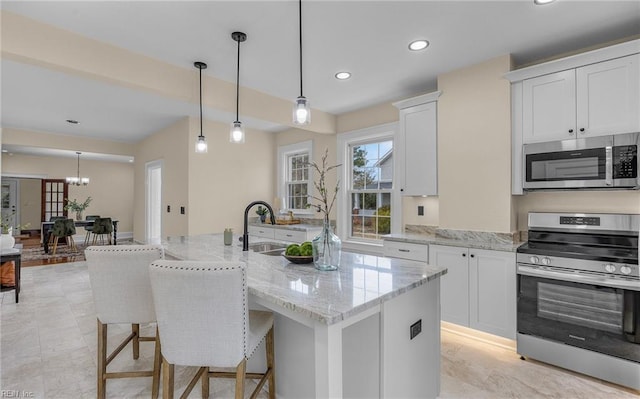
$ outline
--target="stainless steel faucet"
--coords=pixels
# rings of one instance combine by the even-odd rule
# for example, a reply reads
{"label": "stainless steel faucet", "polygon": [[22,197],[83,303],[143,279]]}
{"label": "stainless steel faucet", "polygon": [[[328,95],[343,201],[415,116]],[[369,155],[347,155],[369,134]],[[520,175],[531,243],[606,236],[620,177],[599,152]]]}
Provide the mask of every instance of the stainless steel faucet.
{"label": "stainless steel faucet", "polygon": [[243,244],[243,251],[249,251],[248,226],[248,213],[251,208],[255,205],[264,205],[269,211],[271,224],[274,225],[276,224],[273,210],[267,202],[263,201],[254,201],[249,204],[246,208],[244,214],[244,230],[242,238]]}

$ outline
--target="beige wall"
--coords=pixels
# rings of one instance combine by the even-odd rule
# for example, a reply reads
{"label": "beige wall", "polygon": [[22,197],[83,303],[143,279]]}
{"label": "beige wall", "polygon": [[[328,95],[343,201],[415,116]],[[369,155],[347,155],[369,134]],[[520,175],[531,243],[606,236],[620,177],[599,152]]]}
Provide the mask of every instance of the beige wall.
{"label": "beige wall", "polygon": [[[133,229],[133,208],[132,210],[134,180],[133,165],[127,163],[81,160],[80,167],[82,175],[91,178],[89,186],[70,186],[68,198],[83,201],[90,195],[93,200],[84,214],[97,214],[110,217],[119,220],[118,230],[122,233],[131,233]],[[67,176],[76,174],[77,160],[72,158],[33,156],[17,154],[10,156],[2,156],[2,175],[35,175],[55,179],[63,179]],[[22,203],[27,199],[21,198]],[[7,138],[3,134],[3,139]]]}
{"label": "beige wall", "polygon": [[439,191],[439,224],[441,228],[478,231],[509,232],[515,229],[515,223],[512,219],[511,190],[511,166],[510,83],[501,77],[511,69],[511,58],[507,54],[482,63],[447,73],[438,77],[438,89],[443,92],[438,102],[438,169]]}
{"label": "beige wall", "polygon": [[41,179],[19,179],[20,195],[20,202],[19,206],[20,212],[20,219],[17,224],[24,225],[28,225],[27,230],[34,230],[39,228],[41,219]]}

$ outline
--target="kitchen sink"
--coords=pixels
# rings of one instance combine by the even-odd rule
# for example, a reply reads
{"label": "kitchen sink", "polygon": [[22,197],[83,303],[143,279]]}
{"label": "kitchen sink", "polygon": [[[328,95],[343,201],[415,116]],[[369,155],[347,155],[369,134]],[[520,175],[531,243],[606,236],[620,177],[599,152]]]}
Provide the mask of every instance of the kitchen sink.
{"label": "kitchen sink", "polygon": [[[249,249],[252,251],[262,253],[278,250],[278,256],[282,250],[286,249],[287,245],[285,244],[273,242],[260,242],[258,243],[252,243],[254,244],[249,243]],[[266,254],[269,255],[271,254]]]}
{"label": "kitchen sink", "polygon": [[284,253],[284,249],[286,248],[282,248],[278,249],[264,252],[260,252],[260,254],[264,255],[273,256],[279,256]]}

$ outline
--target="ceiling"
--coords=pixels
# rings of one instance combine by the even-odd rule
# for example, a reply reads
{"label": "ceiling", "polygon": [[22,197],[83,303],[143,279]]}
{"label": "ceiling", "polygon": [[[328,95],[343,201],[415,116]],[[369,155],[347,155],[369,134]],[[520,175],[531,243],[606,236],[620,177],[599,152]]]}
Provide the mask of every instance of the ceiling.
{"label": "ceiling", "polygon": [[[393,101],[436,90],[438,74],[481,62],[509,52],[518,66],[579,49],[640,34],[640,1],[581,1],[559,0],[551,4],[536,7],[531,0],[499,1],[323,1],[304,0],[303,4],[303,55],[304,93],[315,109],[337,115],[380,103]],[[237,45],[229,34],[239,29],[249,37],[242,45],[241,84],[278,98],[292,100],[299,95],[297,0],[276,1],[1,1],[2,9],[129,50],[197,73],[192,63],[197,60],[210,64],[205,74],[235,83]],[[73,75],[2,58],[2,126],[133,143],[187,115],[197,116],[199,111],[193,103],[105,83],[86,76]],[[241,115],[240,119],[248,126],[269,131],[280,131],[290,127]],[[205,107],[205,118],[231,122],[234,114]],[[408,52],[407,43],[418,38],[429,39],[430,47],[420,52]],[[335,80],[334,73],[344,70],[351,72],[353,77],[345,81]],[[80,119],[81,125],[69,125],[65,119]]]}

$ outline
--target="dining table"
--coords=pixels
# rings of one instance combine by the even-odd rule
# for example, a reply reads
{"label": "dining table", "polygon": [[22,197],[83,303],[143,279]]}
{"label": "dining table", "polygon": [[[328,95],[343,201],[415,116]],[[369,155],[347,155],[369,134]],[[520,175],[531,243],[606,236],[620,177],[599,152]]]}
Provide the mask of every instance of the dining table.
{"label": "dining table", "polygon": [[[41,237],[43,238],[44,252],[48,254],[49,252],[49,240],[51,232],[54,224],[53,220],[48,222],[41,222]],[[90,227],[94,225],[94,220],[75,220],[73,224],[77,227]],[[112,220],[113,228],[113,245],[117,245],[117,230],[118,220]]]}

